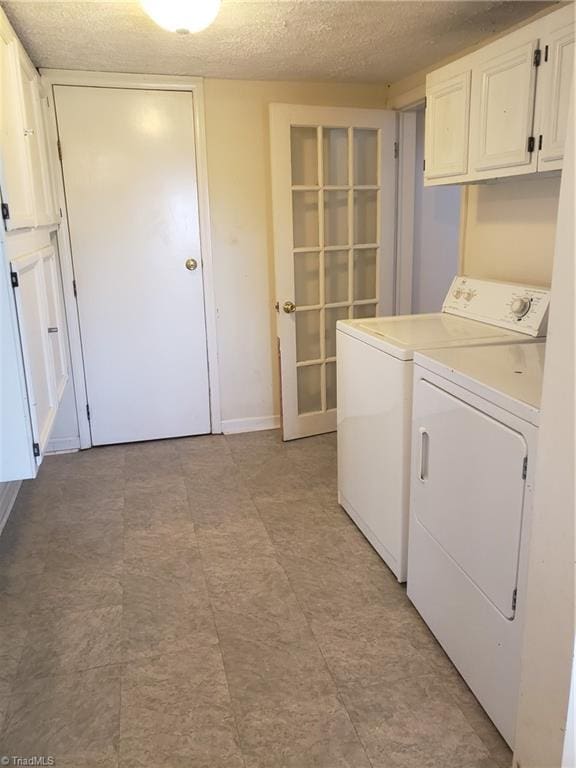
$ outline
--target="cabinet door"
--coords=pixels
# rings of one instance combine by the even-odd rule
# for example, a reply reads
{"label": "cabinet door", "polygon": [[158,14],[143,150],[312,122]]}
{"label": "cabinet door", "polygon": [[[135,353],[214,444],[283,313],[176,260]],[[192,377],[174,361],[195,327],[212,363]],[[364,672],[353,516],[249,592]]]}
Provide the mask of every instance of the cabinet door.
{"label": "cabinet door", "polygon": [[466,174],[468,170],[468,149],[471,71],[466,71],[443,80],[438,81],[438,75],[428,79],[426,94],[425,156],[425,180],[436,179]]}
{"label": "cabinet door", "polygon": [[515,609],[513,597],[517,582],[525,487],[523,467],[528,451],[524,437],[511,427],[465,403],[461,399],[425,380],[417,378],[414,394],[413,425],[414,472],[412,473],[411,492],[413,516],[504,617],[512,620]]}
{"label": "cabinet door", "polygon": [[[569,103],[574,80],[574,51],[575,39],[574,8],[570,7],[550,16],[551,31],[544,39],[541,66],[538,77],[537,102],[537,112],[539,116],[539,137],[538,170],[543,171],[561,169],[563,156]],[[556,20],[556,24],[552,27],[552,20]]]}
{"label": "cabinet door", "polygon": [[24,132],[28,147],[31,169],[31,179],[35,208],[35,222],[36,226],[48,225],[54,221],[54,204],[47,151],[47,147],[40,96],[39,76],[21,49],[20,52],[20,65],[21,87],[25,125]]}
{"label": "cabinet door", "polygon": [[35,218],[29,154],[23,114],[19,68],[18,42],[11,34],[5,23],[1,23],[0,28],[0,184],[3,203],[9,207],[9,218],[5,219],[5,225],[8,230],[34,226]]}
{"label": "cabinet door", "polygon": [[51,335],[48,331],[49,318],[44,257],[54,249],[49,248],[12,260],[11,269],[17,275],[18,285],[15,290],[18,319],[32,424],[34,437],[42,453],[49,437],[58,406],[56,389]]}
{"label": "cabinet door", "polygon": [[[471,127],[471,172],[478,178],[505,176],[536,171],[536,152],[530,151],[529,142],[533,128],[536,69],[534,62],[534,54],[538,46],[538,39],[527,37],[526,30],[521,30],[477,52],[473,69],[472,84]],[[530,35],[534,36],[534,31],[530,29]]]}
{"label": "cabinet door", "polygon": [[59,273],[55,250],[50,248],[45,250],[43,260],[44,278],[46,293],[47,323],[47,329],[50,340],[50,347],[54,377],[54,385],[57,403],[60,402],[68,378],[66,349],[65,344],[65,326],[63,318]]}

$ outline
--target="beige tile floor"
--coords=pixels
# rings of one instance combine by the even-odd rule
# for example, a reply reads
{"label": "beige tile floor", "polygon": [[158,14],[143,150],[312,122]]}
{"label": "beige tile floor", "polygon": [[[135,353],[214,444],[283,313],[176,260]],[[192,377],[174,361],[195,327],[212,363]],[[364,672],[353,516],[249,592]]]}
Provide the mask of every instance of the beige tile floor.
{"label": "beige tile floor", "polygon": [[509,768],[511,753],[406,598],[406,594],[336,502],[336,438],[332,435],[283,444],[276,431],[226,437],[214,436],[104,448],[46,459],[37,480],[24,484],[0,543],[0,755],[54,755],[57,768],[177,768]]}

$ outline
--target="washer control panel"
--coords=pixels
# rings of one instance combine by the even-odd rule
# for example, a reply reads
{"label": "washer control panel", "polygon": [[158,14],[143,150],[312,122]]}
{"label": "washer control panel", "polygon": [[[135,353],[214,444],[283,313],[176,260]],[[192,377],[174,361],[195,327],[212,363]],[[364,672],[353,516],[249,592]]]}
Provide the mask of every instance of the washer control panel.
{"label": "washer control panel", "polygon": [[458,276],[454,278],[443,305],[443,312],[483,322],[536,337],[546,335],[546,330],[550,296],[549,290],[544,288],[482,280]]}

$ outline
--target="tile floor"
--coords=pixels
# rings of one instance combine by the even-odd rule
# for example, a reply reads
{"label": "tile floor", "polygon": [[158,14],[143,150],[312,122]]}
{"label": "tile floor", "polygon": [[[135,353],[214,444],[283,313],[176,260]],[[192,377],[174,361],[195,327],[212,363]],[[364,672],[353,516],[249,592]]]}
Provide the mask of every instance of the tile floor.
{"label": "tile floor", "polygon": [[239,768],[509,768],[511,753],[406,598],[406,594],[336,502],[336,448],[333,434],[282,445],[277,431],[225,437],[215,436],[104,448],[46,459],[36,482],[25,483],[0,542],[0,755],[54,755],[57,768]]}

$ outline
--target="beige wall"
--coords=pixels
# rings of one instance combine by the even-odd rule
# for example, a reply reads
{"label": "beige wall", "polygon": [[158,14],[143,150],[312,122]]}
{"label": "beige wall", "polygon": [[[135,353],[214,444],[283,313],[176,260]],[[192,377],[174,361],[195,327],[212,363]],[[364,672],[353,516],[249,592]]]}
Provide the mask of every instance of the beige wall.
{"label": "beige wall", "polygon": [[558,176],[549,178],[523,179],[517,178],[490,184],[470,185],[464,188],[461,242],[461,267],[464,274],[476,277],[539,285],[550,285],[554,250],[560,180]]}
{"label": "beige wall", "polygon": [[218,347],[223,421],[265,418],[279,413],[278,381],[275,332],[273,250],[268,117],[268,106],[271,102],[356,107],[383,107],[386,97],[386,86],[276,82],[250,82],[206,79],[205,84],[206,124],[211,223],[215,289],[218,312]]}

